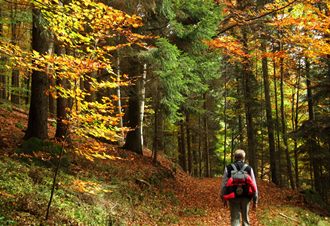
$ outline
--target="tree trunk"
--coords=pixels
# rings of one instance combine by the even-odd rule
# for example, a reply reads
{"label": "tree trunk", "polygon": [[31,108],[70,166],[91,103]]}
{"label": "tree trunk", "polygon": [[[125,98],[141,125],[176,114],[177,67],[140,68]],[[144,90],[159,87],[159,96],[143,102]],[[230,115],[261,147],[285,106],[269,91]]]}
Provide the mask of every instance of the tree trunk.
{"label": "tree trunk", "polygon": [[19,93],[19,87],[20,89],[19,80],[19,71],[17,69],[13,68],[11,78],[12,76],[11,85],[11,102],[14,104],[18,105],[20,104]]}
{"label": "tree trunk", "polygon": [[[56,126],[56,130],[55,137],[61,140],[61,139],[65,139],[68,134],[68,123],[64,122],[67,120],[67,113],[66,109],[68,106],[69,99],[65,98],[62,97],[60,93],[58,93],[57,96],[56,118],[57,123]],[[67,79],[57,77],[56,80],[56,85],[65,88],[63,89],[68,89],[69,87]],[[59,46],[60,45],[55,45],[55,52],[58,56],[63,55],[65,54],[65,50],[64,48]]]}
{"label": "tree trunk", "polygon": [[[154,107],[153,107],[155,112],[154,115],[154,125],[153,138],[153,142],[152,146],[153,156],[157,156],[158,151],[163,149],[164,150],[165,145],[163,142],[162,129],[163,131],[162,127],[164,124],[163,114],[162,114],[160,101],[161,99],[160,95],[161,96],[160,92],[156,92],[155,91],[153,100],[154,102]],[[156,83],[156,87],[159,87],[159,80],[157,80]],[[152,158],[154,159],[155,162],[156,160],[156,158]]]}
{"label": "tree trunk", "polygon": [[244,149],[243,147],[244,143],[243,128],[243,118],[241,113],[240,112],[241,108],[242,110],[242,102],[241,104],[242,95],[241,91],[242,89],[241,84],[239,78],[237,78],[237,97],[238,95],[237,104],[237,109],[239,109],[238,114],[238,118],[237,116],[238,122],[238,140],[239,142],[238,147],[241,147],[239,148]]}
{"label": "tree trunk", "polygon": [[[256,154],[256,136],[255,125],[253,117],[256,113],[254,99],[255,95],[254,91],[256,88],[254,85],[255,81],[255,77],[251,70],[251,63],[249,59],[245,58],[244,60],[242,73],[243,77],[244,102],[246,118],[248,144],[247,154],[249,163],[252,167],[258,176],[258,171]],[[247,33],[243,27],[242,32],[242,40],[246,55],[248,53],[248,46]]]}
{"label": "tree trunk", "polygon": [[[278,176],[277,174],[278,170],[276,162],[276,152],[275,148],[274,129],[274,125],[272,115],[271,101],[270,94],[269,76],[268,71],[268,62],[267,58],[264,57],[262,60],[262,68],[263,80],[265,99],[266,114],[267,126],[268,135],[269,151],[270,167],[271,175],[271,179],[273,183],[278,185],[279,184],[278,180]],[[262,51],[266,53],[267,52],[266,43],[263,39],[262,41]]]}
{"label": "tree trunk", "polygon": [[[296,132],[298,128],[299,105],[300,89],[301,67],[299,62],[298,76],[295,89],[297,90],[295,92],[296,98],[295,102],[293,99],[293,108],[294,110],[292,111],[293,117],[293,130]],[[295,167],[295,171],[296,187],[299,188],[300,186],[299,178],[298,151],[298,143],[296,138],[294,138],[294,155]]]}
{"label": "tree trunk", "polygon": [[277,62],[273,61],[273,67],[274,71],[273,77],[274,87],[275,105],[275,109],[276,121],[275,126],[276,124],[276,129],[277,145],[276,158],[278,169],[278,184],[281,185],[282,185],[282,176],[281,171],[282,173],[281,158],[282,154],[281,153],[280,134],[279,122],[278,109],[278,102],[277,87],[276,68],[276,63]]}
{"label": "tree trunk", "polygon": [[[202,162],[203,158],[202,145],[203,138],[202,137],[202,133],[199,133],[198,138],[198,170],[199,168],[198,173],[199,171],[198,176],[201,177],[202,177]],[[199,127],[198,125],[199,131],[202,131],[202,118],[203,117],[199,116]]]}
{"label": "tree trunk", "polygon": [[[147,75],[147,64],[145,64],[144,63],[143,68],[142,78],[140,78],[139,83],[139,95],[138,93],[139,101],[139,120],[138,131],[141,143],[141,149],[143,150],[144,143],[143,138],[144,117],[145,101],[145,86]],[[156,162],[157,160],[157,155],[154,156],[155,160]]]}
{"label": "tree trunk", "polygon": [[290,158],[288,142],[287,136],[287,132],[284,106],[284,65],[283,58],[281,58],[280,61],[280,88],[281,104],[281,108],[280,106],[281,112],[281,117],[282,131],[283,139],[285,150],[286,159],[287,167],[287,173],[289,178],[290,184],[292,189],[295,189],[294,181],[293,176],[291,165],[291,158]]}
{"label": "tree trunk", "polygon": [[55,99],[53,94],[50,92],[57,92],[54,89],[54,88],[57,84],[57,82],[54,78],[50,77],[49,79],[49,83],[50,87],[53,87],[50,89],[49,96],[49,114],[52,118],[53,117],[56,115],[56,99]]}
{"label": "tree trunk", "polygon": [[[14,104],[19,105],[20,101],[19,100],[19,84],[19,71],[18,69],[14,67],[12,70],[12,73],[11,78],[12,76],[11,83],[11,102]],[[11,28],[11,35],[12,35],[11,39],[11,43],[15,45],[17,45],[18,41],[18,29],[19,27],[16,21],[15,22],[16,18],[17,5],[16,3],[12,3],[11,8],[11,21],[12,19]]]}
{"label": "tree trunk", "polygon": [[184,123],[182,120],[180,123],[180,126],[178,134],[178,138],[179,156],[179,164],[186,173],[187,171],[187,162],[186,155],[185,140]]}
{"label": "tree trunk", "polygon": [[158,105],[157,106],[155,109],[154,118],[154,132],[153,137],[152,154],[152,158],[154,163],[156,163],[157,159],[157,155],[159,147],[159,130],[159,116],[158,118],[160,111]]}
{"label": "tree trunk", "polygon": [[[309,149],[311,165],[313,170],[314,186],[316,191],[320,193],[321,193],[321,189],[322,185],[321,186],[320,173],[321,171],[319,162],[320,160],[317,156],[317,148],[316,139],[314,134],[310,134],[310,135],[307,141]],[[306,58],[305,64],[306,66],[306,79],[307,93],[308,107],[309,119],[310,123],[314,123],[315,119],[313,101],[313,97],[311,85],[310,74],[310,64],[308,59]]]}
{"label": "tree trunk", "polygon": [[[142,123],[140,118],[143,118],[141,95],[141,78],[139,78],[134,86],[130,87],[129,94],[128,119],[128,126],[130,130],[127,134],[124,146],[123,147],[141,155],[143,154],[143,149],[142,130],[140,127]],[[137,62],[133,59],[129,60],[130,65],[129,66],[128,72],[131,73],[138,71],[138,74],[140,70],[136,70],[136,65],[139,65],[139,62]]]}
{"label": "tree trunk", "polygon": [[121,88],[120,84],[121,80],[120,78],[121,78],[120,64],[120,60],[119,49],[117,52],[117,86],[117,94],[118,102],[117,102],[119,119],[119,127],[121,131],[121,137],[119,141],[121,144],[124,140],[123,121],[122,112],[121,94]]}
{"label": "tree trunk", "polygon": [[[192,147],[193,163],[193,175],[196,177],[200,176],[199,175],[199,151],[196,147],[197,143],[199,139],[199,134],[197,133],[193,133],[192,145],[193,149]],[[193,130],[190,131],[194,132]]]}
{"label": "tree trunk", "polygon": [[188,159],[188,171],[191,176],[193,172],[193,157],[191,147],[191,141],[190,124],[190,116],[189,112],[186,112],[186,136]]}
{"label": "tree trunk", "polygon": [[30,92],[29,92],[31,88],[31,77],[29,76],[25,79],[24,80],[24,86],[26,90],[24,94],[24,104],[27,105],[29,104],[30,100]]}
{"label": "tree trunk", "polygon": [[[6,99],[6,81],[6,77],[4,67],[6,61],[5,56],[1,55],[0,56],[0,98],[2,99]],[[4,34],[3,23],[0,23],[0,38],[4,37]],[[0,9],[0,20],[4,19],[2,8],[1,6]]]}
{"label": "tree trunk", "polygon": [[[29,112],[28,127],[25,135],[25,139],[36,137],[42,139],[48,138],[48,127],[47,123],[48,115],[48,100],[47,91],[49,87],[47,73],[38,71],[32,71],[31,97],[30,109]],[[42,16],[41,12],[37,9],[33,9],[33,18],[32,41],[32,46],[33,50],[37,51],[41,54],[47,54],[49,47],[49,35],[40,23]]]}
{"label": "tree trunk", "polygon": [[[205,175],[206,177],[210,177],[211,174],[210,169],[210,161],[209,148],[209,144],[208,127],[208,119],[206,114],[205,112],[204,121],[204,136],[205,136],[204,140],[204,144],[205,168]],[[208,94],[204,93],[204,109],[206,113],[207,111],[207,95]]]}
{"label": "tree trunk", "polygon": [[[51,117],[55,117],[56,115],[56,102],[55,95],[57,82],[54,76],[49,76],[49,87],[50,85],[49,92],[49,114]],[[51,41],[50,43],[50,47],[49,54],[53,55],[55,50],[54,37],[55,36],[51,34],[52,43]],[[47,73],[50,74],[50,72],[52,69],[50,65],[47,68]]]}

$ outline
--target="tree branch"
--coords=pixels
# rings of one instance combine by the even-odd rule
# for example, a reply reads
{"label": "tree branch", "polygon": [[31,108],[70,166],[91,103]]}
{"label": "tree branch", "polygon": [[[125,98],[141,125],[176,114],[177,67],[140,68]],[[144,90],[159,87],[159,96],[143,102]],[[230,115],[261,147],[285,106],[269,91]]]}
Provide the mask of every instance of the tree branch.
{"label": "tree branch", "polygon": [[298,0],[294,0],[285,5],[272,11],[264,13],[255,17],[253,17],[246,19],[241,22],[237,22],[237,21],[222,29],[218,32],[217,36],[218,36],[223,33],[237,26],[238,26],[243,23],[247,23],[261,18],[271,14],[275,13],[284,9],[292,5],[297,2],[298,2]]}

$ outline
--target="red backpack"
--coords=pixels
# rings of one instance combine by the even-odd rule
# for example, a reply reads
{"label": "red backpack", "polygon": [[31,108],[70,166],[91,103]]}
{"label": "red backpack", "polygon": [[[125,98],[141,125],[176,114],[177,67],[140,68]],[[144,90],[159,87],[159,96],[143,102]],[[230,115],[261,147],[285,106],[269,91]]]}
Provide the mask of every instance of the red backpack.
{"label": "red backpack", "polygon": [[225,193],[223,198],[226,200],[232,199],[238,197],[245,197],[252,198],[254,194],[256,191],[256,186],[251,177],[248,173],[249,172],[245,171],[248,166],[247,164],[244,164],[242,168],[239,170],[236,169],[238,168],[234,165],[236,164],[231,164],[231,165],[233,169],[231,172],[231,176],[228,180],[225,186]]}

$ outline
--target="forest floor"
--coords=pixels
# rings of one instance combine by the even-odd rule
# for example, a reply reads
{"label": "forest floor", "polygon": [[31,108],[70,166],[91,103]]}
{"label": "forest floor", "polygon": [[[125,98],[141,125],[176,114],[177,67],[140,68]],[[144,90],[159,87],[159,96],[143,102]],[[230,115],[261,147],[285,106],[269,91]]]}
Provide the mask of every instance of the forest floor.
{"label": "forest floor", "polygon": [[[159,156],[159,165],[152,164],[149,150],[144,150],[144,156],[139,156],[129,151],[123,150],[116,146],[79,138],[75,139],[62,161],[62,167],[56,188],[49,219],[45,222],[44,218],[52,184],[52,177],[57,159],[56,147],[49,143],[41,143],[35,140],[31,143],[23,142],[24,130],[27,124],[27,114],[20,112],[0,109],[0,225],[59,225],[63,224],[70,225],[230,225],[229,209],[224,207],[219,197],[221,178],[194,178],[186,174],[175,164],[163,156]],[[319,226],[330,225],[328,213],[324,210],[314,201],[296,191],[278,187],[270,183],[259,180],[258,185],[260,196],[257,212],[250,211],[251,225],[315,225]],[[54,136],[54,128],[50,125],[50,137]],[[47,152],[56,154],[45,154],[44,146],[47,146]]]}

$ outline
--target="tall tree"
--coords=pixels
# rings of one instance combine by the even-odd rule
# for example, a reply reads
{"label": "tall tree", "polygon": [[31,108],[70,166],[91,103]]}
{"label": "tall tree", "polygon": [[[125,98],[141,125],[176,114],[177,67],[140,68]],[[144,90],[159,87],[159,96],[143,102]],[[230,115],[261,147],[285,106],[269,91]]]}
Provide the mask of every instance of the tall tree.
{"label": "tall tree", "polygon": [[[131,150],[139,154],[143,155],[143,141],[141,138],[141,130],[144,128],[140,128],[141,122],[140,122],[143,109],[141,109],[142,105],[140,104],[142,97],[138,94],[141,94],[141,86],[137,85],[140,81],[142,76],[141,69],[139,61],[137,61],[136,57],[131,57],[125,59],[126,67],[122,67],[123,72],[129,74],[131,78],[135,80],[135,84],[130,87],[129,92],[129,97],[127,113],[128,122],[127,126],[131,129],[127,132],[125,143],[123,148]],[[138,65],[138,68],[135,67]]]}
{"label": "tall tree", "polygon": [[[250,165],[255,169],[256,173],[258,172],[257,164],[257,160],[256,145],[257,145],[255,124],[253,115],[254,116],[256,112],[256,103],[254,102],[255,96],[256,84],[256,80],[251,68],[251,63],[249,59],[245,57],[242,67],[242,79],[243,85],[244,103],[246,119],[247,128],[248,148],[248,160]],[[245,53],[248,54],[249,52],[248,44],[248,40],[246,28],[242,28],[242,41],[244,48]]]}
{"label": "tall tree", "polygon": [[[267,126],[268,134],[269,152],[270,166],[272,182],[276,184],[279,184],[278,179],[278,169],[276,160],[274,130],[274,124],[273,122],[272,111],[270,93],[270,85],[269,78],[268,65],[268,61],[266,57],[265,56],[262,60],[262,68],[263,82],[264,88],[266,115]],[[263,52],[267,52],[265,40],[262,40],[261,47]]]}
{"label": "tall tree", "polygon": [[287,132],[286,119],[284,109],[285,108],[284,103],[284,59],[282,58],[280,58],[280,89],[281,103],[280,107],[281,113],[281,125],[283,139],[285,151],[287,168],[287,172],[289,179],[291,187],[293,190],[295,188],[292,170],[291,163],[291,158],[289,152],[289,147],[288,143]]}
{"label": "tall tree", "polygon": [[[313,169],[314,183],[314,187],[317,192],[321,192],[321,183],[320,179],[321,173],[319,161],[317,151],[316,137],[315,137],[314,133],[311,133],[308,137],[307,143],[310,155],[310,157],[311,165]],[[310,63],[308,58],[306,58],[305,63],[306,67],[305,71],[306,75],[307,97],[308,107],[308,114],[310,123],[316,122],[315,121],[314,106],[313,102],[313,98],[311,80],[310,67]]]}
{"label": "tall tree", "polygon": [[[20,26],[19,27],[20,23],[17,19],[18,9],[18,2],[14,1],[11,5],[11,41],[13,45],[17,45],[19,40],[18,34]],[[12,70],[11,79],[11,102],[18,105],[20,100],[19,96],[19,91],[20,85],[19,80],[20,82],[19,75],[19,71],[15,66]]]}
{"label": "tall tree", "polygon": [[[49,81],[48,77],[46,73],[41,71],[33,70],[32,74],[31,89],[31,97],[27,131],[26,131],[25,135],[25,139],[28,139],[32,137],[36,137],[42,139],[48,138],[48,122],[47,124],[48,116],[48,97],[47,93],[49,86]],[[33,8],[33,18],[32,41],[32,49],[42,54],[47,54],[49,50],[50,44],[50,36],[44,26],[45,21],[40,10],[36,8]]]}
{"label": "tall tree", "polygon": [[[68,105],[69,100],[68,98],[64,98],[62,92],[61,94],[59,90],[57,91],[56,110],[56,128],[55,137],[59,139],[65,139],[68,134],[67,109],[68,107],[70,108],[69,103]],[[56,79],[56,86],[62,89],[67,89],[69,88],[68,81],[67,79],[58,77]],[[60,56],[65,54],[65,48],[56,43],[55,42],[55,46],[54,51],[56,55]]]}
{"label": "tall tree", "polygon": [[[0,55],[0,98],[2,99],[6,99],[6,77],[4,68],[5,62],[5,57],[4,55]],[[3,7],[0,7],[0,39],[4,38],[4,16]],[[5,3],[1,2],[0,3],[4,4]]]}

